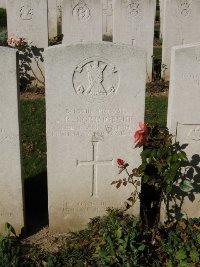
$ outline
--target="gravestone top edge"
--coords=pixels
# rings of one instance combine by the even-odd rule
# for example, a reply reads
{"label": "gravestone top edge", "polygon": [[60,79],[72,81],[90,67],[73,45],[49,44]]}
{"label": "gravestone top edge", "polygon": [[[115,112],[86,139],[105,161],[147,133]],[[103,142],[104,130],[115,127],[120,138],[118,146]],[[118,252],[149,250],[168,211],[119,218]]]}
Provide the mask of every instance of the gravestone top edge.
{"label": "gravestone top edge", "polygon": [[73,48],[81,47],[79,48],[83,47],[88,48],[86,47],[93,46],[106,47],[106,46],[110,48],[111,47],[113,47],[113,50],[115,47],[120,48],[124,48],[134,51],[138,51],[144,55],[145,57],[147,54],[147,52],[143,49],[139,47],[130,45],[128,44],[119,43],[101,42],[80,42],[78,43],[62,44],[54,46],[49,47],[44,50],[45,52],[45,54],[51,51],[52,50],[64,49],[68,47],[75,47]]}

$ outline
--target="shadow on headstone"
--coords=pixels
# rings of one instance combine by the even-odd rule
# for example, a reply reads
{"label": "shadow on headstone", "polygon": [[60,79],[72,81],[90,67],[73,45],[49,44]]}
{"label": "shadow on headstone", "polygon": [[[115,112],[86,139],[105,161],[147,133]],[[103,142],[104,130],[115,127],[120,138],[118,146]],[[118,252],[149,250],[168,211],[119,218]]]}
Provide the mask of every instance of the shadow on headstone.
{"label": "shadow on headstone", "polygon": [[27,88],[28,88],[33,85],[37,85],[44,86],[44,74],[41,65],[44,61],[43,54],[44,50],[43,48],[39,48],[35,46],[29,45],[25,43],[20,51],[19,56],[20,63],[19,66],[19,70],[20,90],[22,91]]}
{"label": "shadow on headstone", "polygon": [[27,230],[28,234],[32,234],[36,232],[45,226],[48,225],[48,203],[47,182],[47,174],[46,172],[42,172],[42,173],[34,177],[27,178],[24,183],[25,207],[26,222]]}
{"label": "shadow on headstone", "polygon": [[182,218],[184,215],[182,212],[182,207],[185,200],[187,198],[193,203],[195,200],[195,196],[200,193],[200,155],[196,154],[194,154],[189,162],[186,162],[184,166],[183,165],[184,170],[182,180],[184,181],[188,181],[190,182],[193,189],[191,191],[187,192],[182,191],[179,186],[175,185],[174,186],[173,190],[166,202],[167,214],[167,216],[169,221],[173,221],[174,219],[178,220]]}

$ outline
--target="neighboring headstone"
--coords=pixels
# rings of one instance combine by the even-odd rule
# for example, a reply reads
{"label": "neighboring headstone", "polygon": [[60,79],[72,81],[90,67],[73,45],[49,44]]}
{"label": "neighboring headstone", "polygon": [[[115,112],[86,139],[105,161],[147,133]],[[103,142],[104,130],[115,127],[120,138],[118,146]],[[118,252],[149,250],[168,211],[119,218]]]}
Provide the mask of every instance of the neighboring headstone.
{"label": "neighboring headstone", "polygon": [[[117,190],[115,186],[111,186],[112,181],[124,178],[124,174],[119,176],[117,162],[117,158],[121,158],[130,164],[131,168],[140,165],[140,149],[134,149],[133,133],[138,129],[138,122],[144,121],[144,110],[146,67],[146,53],[129,45],[117,45],[106,43],[94,43],[92,44],[84,44],[64,45],[48,48],[45,55],[46,78],[47,132],[48,170],[49,216],[50,229],[62,232],[80,229],[84,227],[90,218],[104,214],[107,207],[120,208],[132,191],[131,187],[121,188]],[[138,217],[140,204],[138,199],[132,211]]]}
{"label": "neighboring headstone", "polygon": [[[200,26],[199,28],[200,22],[200,0],[165,0],[164,14],[163,31],[163,38],[162,61],[163,68],[162,73],[162,77],[166,80],[169,80],[170,68],[171,50],[173,46],[180,45],[189,44],[197,42],[200,42]],[[167,69],[164,68],[166,66]]]}
{"label": "neighboring headstone", "polygon": [[[192,163],[200,167],[200,107],[199,103],[200,99],[200,43],[192,45],[179,46],[172,48],[171,72],[169,96],[168,121],[167,124],[171,133],[176,136],[176,140],[180,142],[180,144],[189,144],[185,150],[190,159],[192,159]],[[200,198],[199,191],[200,171],[198,170],[195,176],[195,172],[187,171],[187,177],[191,180],[190,175],[194,176],[195,185],[194,190],[195,200],[191,197],[185,196],[182,208],[182,213],[189,217],[200,217]]]}
{"label": "neighboring headstone", "polygon": [[6,8],[6,0],[0,0],[0,8]]}
{"label": "neighboring headstone", "polygon": [[107,36],[112,36],[113,28],[113,15],[112,0],[103,0],[103,34]]}
{"label": "neighboring headstone", "polygon": [[62,32],[64,36],[63,39],[63,43],[68,43],[90,41],[102,41],[103,32],[102,29],[102,1],[100,0],[63,0],[62,7]]}
{"label": "neighboring headstone", "polygon": [[51,39],[57,36],[57,4],[56,0],[48,0],[48,27],[49,35],[49,39]]}
{"label": "neighboring headstone", "polygon": [[18,87],[16,62],[17,58],[17,50],[12,49],[10,48],[0,47],[0,233],[4,232],[5,223],[10,223],[14,228],[17,233],[20,233],[22,228],[24,227],[23,202],[23,184],[21,170],[20,144],[19,137],[19,126],[18,103]]}
{"label": "neighboring headstone", "polygon": [[147,68],[148,80],[150,81],[152,77],[152,61],[153,51],[154,29],[154,24],[156,8],[156,0],[131,0],[133,1],[125,0],[114,0],[113,5],[114,26],[113,27],[113,42],[119,43],[131,44],[135,46],[143,48],[147,53]]}
{"label": "neighboring headstone", "polygon": [[58,25],[61,25],[62,23],[62,4],[63,0],[59,0],[55,1],[57,2],[57,19]]}
{"label": "neighboring headstone", "polygon": [[163,30],[163,26],[164,14],[164,10],[165,0],[159,0],[160,14],[160,39],[162,39]]}
{"label": "neighboring headstone", "polygon": [[13,36],[16,37],[24,38],[28,43],[31,48],[28,52],[28,57],[21,56],[24,54],[20,54],[20,81],[23,75],[23,82],[31,82],[39,86],[44,84],[44,77],[43,56],[43,52],[44,48],[48,47],[48,41],[47,8],[47,0],[7,0],[7,18],[8,36],[9,38]]}

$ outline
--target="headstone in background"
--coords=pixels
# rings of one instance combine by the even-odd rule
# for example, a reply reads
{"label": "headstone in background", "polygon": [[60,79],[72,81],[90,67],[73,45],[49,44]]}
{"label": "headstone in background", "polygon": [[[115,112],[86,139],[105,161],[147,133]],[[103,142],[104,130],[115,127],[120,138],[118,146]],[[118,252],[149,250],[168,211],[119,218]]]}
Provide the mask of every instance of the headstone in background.
{"label": "headstone in background", "polygon": [[43,52],[44,48],[48,47],[48,43],[47,6],[47,0],[7,0],[7,17],[8,37],[23,38],[28,42],[29,47],[32,49],[28,50],[28,55],[24,57],[22,52],[20,55],[20,80],[24,82],[24,86],[29,83],[39,86],[44,85],[44,77],[43,56]]}
{"label": "headstone in background", "polygon": [[0,8],[6,8],[6,0],[0,0]]}
{"label": "headstone in background", "polygon": [[170,68],[171,50],[173,46],[188,44],[194,43],[196,42],[200,42],[200,26],[199,28],[200,22],[200,0],[185,0],[187,1],[179,0],[165,0],[164,14],[163,31],[163,40],[162,61],[162,65],[166,66],[167,69],[163,68],[162,72],[162,76],[164,80],[169,80],[170,76]]}
{"label": "headstone in background", "polygon": [[[119,176],[117,162],[117,158],[121,158],[130,164],[131,168],[140,165],[140,149],[134,149],[133,133],[138,129],[138,123],[144,120],[146,65],[146,53],[142,50],[126,45],[95,43],[97,44],[84,44],[64,45],[48,48],[45,56],[46,76],[47,134],[48,168],[49,219],[50,229],[61,232],[82,229],[90,218],[104,214],[107,207],[120,208],[132,191],[131,187],[121,188],[117,190],[115,186],[111,186],[112,181],[124,178],[124,174]],[[138,199],[132,211],[137,217],[140,212],[140,204]]]}
{"label": "headstone in background", "polygon": [[130,1],[126,0],[114,0],[113,5],[113,12],[114,20],[113,31],[113,42],[119,43],[130,44],[137,47],[141,47],[143,49],[147,52],[147,67],[148,81],[150,81],[152,77],[152,61],[153,51],[154,29],[154,24],[156,8],[156,0],[134,0]]}
{"label": "headstone in background", "polygon": [[57,36],[57,4],[56,0],[48,0],[48,27],[49,35],[49,39],[51,39]]}
{"label": "headstone in background", "polygon": [[163,30],[163,26],[164,14],[164,8],[165,0],[159,0],[160,14],[160,39],[162,39]]}
{"label": "headstone in background", "polygon": [[102,12],[103,14],[102,7],[102,0],[63,0],[62,7],[62,32],[64,36],[63,39],[63,43],[81,42],[88,41],[102,41],[103,32],[102,29]]}
{"label": "headstone in background", "polygon": [[113,28],[113,13],[112,0],[103,0],[103,34],[107,36],[112,36]]}
{"label": "headstone in background", "polygon": [[21,170],[21,160],[19,132],[18,96],[17,65],[17,50],[9,48],[0,47],[0,232],[3,233],[5,223],[9,223],[14,227],[15,231],[19,234],[24,226],[23,191],[23,184]]}
{"label": "headstone in background", "polygon": [[[180,142],[180,144],[188,144],[185,150],[194,165],[200,167],[200,107],[199,103],[200,99],[200,43],[194,44],[174,47],[172,50],[172,58],[171,65],[169,99],[168,116],[168,120],[167,124],[171,133],[176,136],[176,140]],[[195,178],[191,181],[195,182],[194,187],[194,192],[195,198],[185,196],[182,208],[182,213],[189,217],[200,217],[200,199],[199,190],[200,172],[197,168],[196,174],[189,171],[186,176],[190,179]]]}
{"label": "headstone in background", "polygon": [[58,25],[61,25],[62,23],[62,4],[63,0],[59,0],[55,1],[57,2],[57,19]]}

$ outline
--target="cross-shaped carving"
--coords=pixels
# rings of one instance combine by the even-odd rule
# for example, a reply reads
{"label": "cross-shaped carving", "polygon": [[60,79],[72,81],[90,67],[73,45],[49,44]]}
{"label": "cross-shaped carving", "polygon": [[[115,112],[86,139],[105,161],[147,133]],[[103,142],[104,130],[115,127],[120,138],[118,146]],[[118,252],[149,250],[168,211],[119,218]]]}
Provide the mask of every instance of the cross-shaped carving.
{"label": "cross-shaped carving", "polygon": [[91,161],[81,161],[77,160],[77,167],[82,166],[92,166],[92,192],[91,197],[98,197],[98,165],[113,165],[114,160],[98,160],[98,149],[99,141],[92,141],[93,151],[93,157]]}

